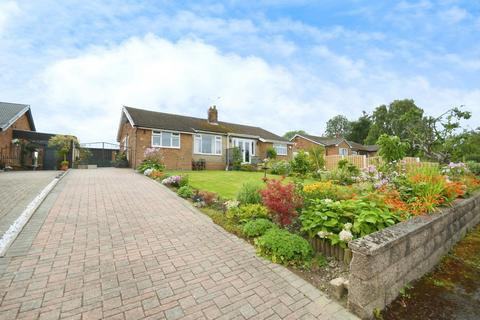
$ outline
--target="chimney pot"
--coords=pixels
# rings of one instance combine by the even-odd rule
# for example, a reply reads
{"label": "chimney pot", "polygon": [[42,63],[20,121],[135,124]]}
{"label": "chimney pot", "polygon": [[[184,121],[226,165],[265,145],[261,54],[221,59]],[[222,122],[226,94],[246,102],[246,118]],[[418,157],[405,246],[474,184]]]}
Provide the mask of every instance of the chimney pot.
{"label": "chimney pot", "polygon": [[208,110],[208,122],[211,124],[218,124],[218,112],[215,105],[212,105]]}

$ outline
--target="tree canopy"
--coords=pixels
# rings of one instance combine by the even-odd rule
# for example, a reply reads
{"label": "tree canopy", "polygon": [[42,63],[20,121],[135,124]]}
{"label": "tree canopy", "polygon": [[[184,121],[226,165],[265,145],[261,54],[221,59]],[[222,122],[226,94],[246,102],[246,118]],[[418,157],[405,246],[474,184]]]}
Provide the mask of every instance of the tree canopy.
{"label": "tree canopy", "polygon": [[308,133],[303,130],[294,130],[286,132],[283,136],[285,139],[289,140],[295,136],[297,134],[306,134]]}
{"label": "tree canopy", "polygon": [[333,138],[338,137],[347,137],[350,133],[351,128],[351,124],[350,122],[345,116],[341,115],[338,115],[327,121],[325,135],[327,137]]}
{"label": "tree canopy", "polygon": [[371,115],[365,112],[356,120],[350,122],[344,115],[338,115],[328,120],[325,135],[331,137],[344,137],[348,140],[364,144],[376,144],[393,142],[386,137],[395,137],[395,143],[402,143],[403,153],[408,156],[419,156],[431,160],[444,163],[450,161],[462,161],[471,160],[480,161],[480,128],[468,131],[461,129],[461,121],[471,117],[471,113],[459,107],[450,108],[437,116],[429,116],[424,114],[424,110],[416,105],[414,101],[410,99],[396,100],[387,105],[381,105],[374,110]]}

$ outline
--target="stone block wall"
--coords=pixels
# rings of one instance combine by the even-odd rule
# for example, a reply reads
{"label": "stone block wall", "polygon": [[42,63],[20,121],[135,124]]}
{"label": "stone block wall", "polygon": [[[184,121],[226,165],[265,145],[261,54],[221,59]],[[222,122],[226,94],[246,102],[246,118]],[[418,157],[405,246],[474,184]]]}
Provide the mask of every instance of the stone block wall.
{"label": "stone block wall", "polygon": [[431,215],[419,217],[398,224],[349,243],[353,256],[350,266],[348,305],[351,310],[364,319],[372,318],[374,309],[381,310],[397,297],[401,289],[410,282],[419,278],[430,271],[451,248],[458,241],[472,228],[480,222],[480,193],[470,198],[457,201],[452,207],[442,209]]}

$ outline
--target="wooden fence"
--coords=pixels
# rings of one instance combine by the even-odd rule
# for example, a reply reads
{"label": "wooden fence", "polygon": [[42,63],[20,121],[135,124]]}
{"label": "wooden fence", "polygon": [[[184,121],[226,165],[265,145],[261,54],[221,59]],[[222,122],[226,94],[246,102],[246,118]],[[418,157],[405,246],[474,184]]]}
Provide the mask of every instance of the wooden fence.
{"label": "wooden fence", "polygon": [[18,147],[8,148],[10,147],[3,147],[5,148],[0,148],[0,166],[13,166],[11,167],[20,166],[21,164],[21,149]]}
{"label": "wooden fence", "polygon": [[346,265],[350,264],[352,257],[351,251],[347,248],[343,248],[338,245],[331,245],[327,240],[319,238],[317,235],[313,238],[308,238],[308,240],[312,246],[315,252],[321,253],[326,256],[335,258],[340,261],[343,261]]}
{"label": "wooden fence", "polygon": [[[349,155],[345,156],[339,155],[331,155],[329,156],[325,156],[325,166],[327,170],[332,170],[338,167],[338,162],[344,159],[353,164],[358,168],[361,169],[367,168],[368,166],[373,165],[377,166],[382,164],[383,162],[382,158],[378,156],[370,157],[365,156],[367,155]],[[432,162],[420,162],[420,159],[416,157],[405,157],[401,162],[408,165],[413,164],[421,166],[435,165],[439,165]]]}

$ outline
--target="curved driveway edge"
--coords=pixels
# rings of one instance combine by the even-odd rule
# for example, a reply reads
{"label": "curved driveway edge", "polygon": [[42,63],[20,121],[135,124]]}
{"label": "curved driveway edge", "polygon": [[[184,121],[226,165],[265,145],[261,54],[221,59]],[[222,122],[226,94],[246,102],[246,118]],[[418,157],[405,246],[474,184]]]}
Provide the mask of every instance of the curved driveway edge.
{"label": "curved driveway edge", "polygon": [[72,170],[56,188],[57,195],[43,225],[35,237],[27,255],[0,259],[4,271],[0,275],[0,318],[91,319],[99,318],[110,319],[308,319],[357,319],[340,305],[288,270],[256,256],[254,248],[244,241],[226,232],[159,184],[143,177],[128,169],[98,169],[94,170]]}

